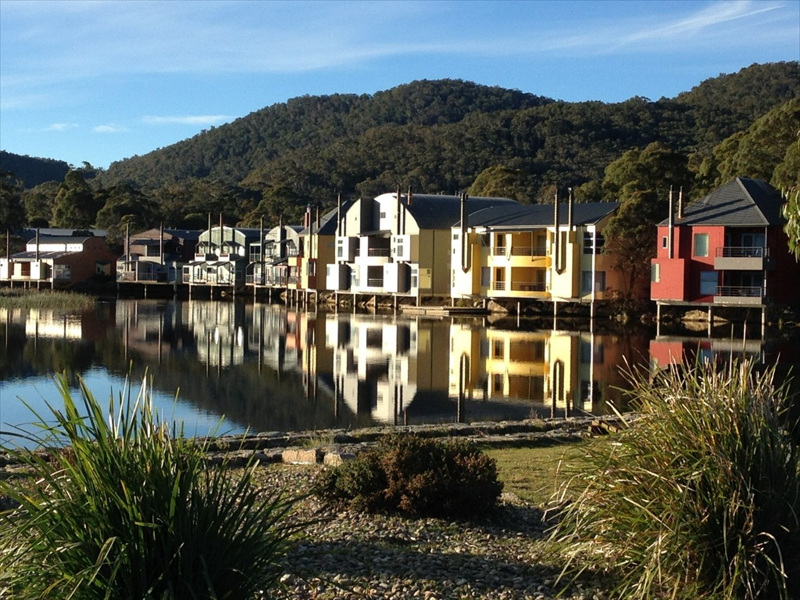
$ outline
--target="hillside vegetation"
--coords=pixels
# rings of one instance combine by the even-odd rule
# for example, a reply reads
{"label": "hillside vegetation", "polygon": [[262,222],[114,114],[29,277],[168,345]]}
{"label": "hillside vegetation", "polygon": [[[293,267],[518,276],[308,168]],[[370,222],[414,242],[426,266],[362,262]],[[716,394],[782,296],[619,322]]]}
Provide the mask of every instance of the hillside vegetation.
{"label": "hillside vegetation", "polygon": [[[671,161],[651,195],[662,197],[661,187],[681,184],[695,198],[736,175],[764,178],[785,189],[797,178],[796,155],[800,90],[800,62],[787,62],[753,66],[705,81],[675,98],[651,99],[636,97],[620,103],[587,102],[567,103],[517,91],[456,80],[418,81],[371,95],[304,96],[271,106],[171,146],[114,163],[106,170],[96,171],[86,164],[61,180],[32,186],[30,176],[17,174],[25,183],[25,191],[10,177],[3,178],[3,194],[20,201],[0,203],[0,227],[43,226],[111,228],[113,238],[126,223],[134,230],[159,225],[204,228],[208,214],[221,215],[226,224],[277,224],[278,218],[298,222],[307,205],[331,207],[340,193],[345,197],[372,196],[400,187],[428,193],[464,191],[508,196],[527,203],[551,202],[557,187],[577,187],[579,201],[622,200],[632,176],[653,184],[653,172]],[[628,171],[623,165],[650,161],[653,156],[659,160]],[[0,168],[12,164],[4,154]]]}

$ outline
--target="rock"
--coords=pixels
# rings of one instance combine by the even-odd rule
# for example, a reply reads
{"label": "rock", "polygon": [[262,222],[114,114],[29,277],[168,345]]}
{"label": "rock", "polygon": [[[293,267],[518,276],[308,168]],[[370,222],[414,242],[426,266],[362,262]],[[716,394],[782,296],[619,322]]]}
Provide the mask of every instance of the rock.
{"label": "rock", "polygon": [[315,448],[309,449],[288,448],[282,452],[282,462],[290,464],[316,464],[320,459],[321,451]]}

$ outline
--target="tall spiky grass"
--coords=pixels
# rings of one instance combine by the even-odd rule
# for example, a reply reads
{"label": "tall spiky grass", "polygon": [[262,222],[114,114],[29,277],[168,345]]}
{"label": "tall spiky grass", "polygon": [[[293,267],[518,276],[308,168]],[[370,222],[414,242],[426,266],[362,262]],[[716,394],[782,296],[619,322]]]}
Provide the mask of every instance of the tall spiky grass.
{"label": "tall spiky grass", "polygon": [[277,489],[263,495],[253,484],[254,462],[237,479],[230,476],[225,464],[212,464],[207,458],[207,443],[184,438],[181,430],[158,421],[154,414],[146,377],[134,402],[126,401],[124,391],[115,402],[112,395],[106,411],[80,380],[80,404],[72,396],[65,375],[55,381],[63,399],[63,409],[48,405],[47,419],[34,412],[40,431],[35,437],[48,452],[11,449],[12,454],[32,471],[34,478],[0,481],[0,492],[20,505],[0,515],[0,596],[17,598],[92,599],[246,599],[274,588],[280,574],[275,567],[301,526],[286,519],[296,499],[283,497]]}
{"label": "tall spiky grass", "polygon": [[590,565],[606,567],[616,584],[615,595],[620,598],[646,598],[785,599],[800,597],[800,484],[798,448],[784,424],[783,416],[788,390],[774,381],[774,368],[759,374],[749,362],[733,361],[725,368],[702,362],[670,367],[652,378],[644,372],[630,373],[638,419],[621,433],[591,447],[590,468],[570,483],[583,490],[577,501],[564,506],[552,538],[554,547],[570,556],[562,577],[579,572]]}

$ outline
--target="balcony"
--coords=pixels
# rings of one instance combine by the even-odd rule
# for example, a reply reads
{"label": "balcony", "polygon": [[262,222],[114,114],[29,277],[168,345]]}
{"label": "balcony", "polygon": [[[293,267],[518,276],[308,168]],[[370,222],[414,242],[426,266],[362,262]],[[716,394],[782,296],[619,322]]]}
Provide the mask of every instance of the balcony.
{"label": "balcony", "polygon": [[511,246],[511,256],[545,257],[547,254],[547,250],[546,245],[541,245],[537,246]]}
{"label": "balcony", "polygon": [[762,271],[766,269],[770,270],[774,268],[774,263],[771,259],[768,248],[752,246],[727,246],[717,248],[714,261],[714,268],[719,271],[728,270]]}
{"label": "balcony", "polygon": [[760,305],[763,301],[763,288],[759,286],[717,286],[714,298],[714,303],[719,304],[746,305]]}

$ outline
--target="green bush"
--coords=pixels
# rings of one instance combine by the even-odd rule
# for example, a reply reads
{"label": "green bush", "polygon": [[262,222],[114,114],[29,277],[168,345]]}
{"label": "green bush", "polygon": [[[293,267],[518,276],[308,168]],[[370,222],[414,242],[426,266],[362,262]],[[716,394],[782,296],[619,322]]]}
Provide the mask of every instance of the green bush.
{"label": "green bush", "polygon": [[494,507],[502,490],[502,483],[497,480],[496,462],[467,441],[444,441],[427,439],[411,434],[395,434],[383,438],[374,448],[361,453],[359,457],[336,468],[323,471],[316,482],[315,493],[326,500],[343,503],[368,511],[396,510],[415,516],[429,516],[449,518],[464,518],[473,517]]}
{"label": "green bush", "polygon": [[562,508],[553,538],[558,555],[570,557],[564,575],[575,574],[590,564],[606,566],[618,583],[615,595],[620,598],[652,598],[787,599],[800,597],[800,455],[783,421],[788,388],[774,384],[774,368],[758,374],[749,362],[734,362],[722,371],[709,363],[670,367],[651,380],[645,372],[631,375],[638,419],[621,433],[591,447],[590,467],[570,484],[583,490],[578,499]]}
{"label": "green bush", "polygon": [[260,492],[253,483],[254,462],[235,478],[224,464],[213,464],[207,457],[208,442],[196,442],[155,419],[146,383],[135,402],[110,400],[107,414],[81,381],[83,417],[63,375],[56,380],[64,402],[64,411],[48,405],[48,421],[35,413],[41,432],[36,439],[47,452],[13,449],[9,451],[33,473],[34,478],[0,480],[0,492],[19,505],[0,514],[0,596],[17,598],[134,599],[245,599],[274,588],[280,575],[277,564],[302,526],[286,519],[295,502],[277,492]]}

